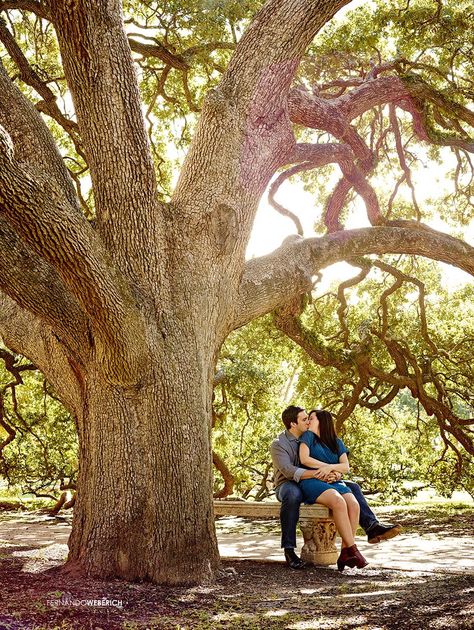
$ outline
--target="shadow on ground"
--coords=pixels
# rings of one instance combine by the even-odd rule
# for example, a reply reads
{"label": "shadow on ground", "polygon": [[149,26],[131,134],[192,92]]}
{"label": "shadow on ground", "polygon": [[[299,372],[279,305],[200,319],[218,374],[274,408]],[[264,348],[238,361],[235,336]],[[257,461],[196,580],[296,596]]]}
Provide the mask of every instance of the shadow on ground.
{"label": "shadow on ground", "polygon": [[[9,542],[5,540],[5,521],[1,522],[0,545],[0,630],[73,630],[153,630],[218,630],[222,629],[255,630],[335,630],[464,629],[473,628],[474,608],[474,581],[471,573],[447,573],[426,571],[421,563],[418,571],[383,568],[374,564],[360,572],[355,569],[340,574],[332,568],[313,568],[292,573],[283,563],[226,560],[215,583],[191,588],[166,588],[148,584],[74,578],[61,571],[67,549],[63,541],[67,528],[64,520],[47,519],[42,521],[44,537],[35,541],[35,514],[27,517],[12,516],[8,521]],[[383,555],[384,546],[380,545],[376,552]]]}

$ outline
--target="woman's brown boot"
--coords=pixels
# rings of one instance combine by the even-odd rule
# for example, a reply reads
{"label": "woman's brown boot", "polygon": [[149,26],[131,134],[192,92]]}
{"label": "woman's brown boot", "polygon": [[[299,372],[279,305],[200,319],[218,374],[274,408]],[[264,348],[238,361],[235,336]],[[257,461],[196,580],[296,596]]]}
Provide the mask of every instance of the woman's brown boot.
{"label": "woman's brown boot", "polygon": [[362,568],[368,565],[368,563],[362,555],[355,544],[350,547],[344,547],[341,551],[341,553],[337,561],[338,570],[342,572],[346,566],[353,568],[353,567]]}

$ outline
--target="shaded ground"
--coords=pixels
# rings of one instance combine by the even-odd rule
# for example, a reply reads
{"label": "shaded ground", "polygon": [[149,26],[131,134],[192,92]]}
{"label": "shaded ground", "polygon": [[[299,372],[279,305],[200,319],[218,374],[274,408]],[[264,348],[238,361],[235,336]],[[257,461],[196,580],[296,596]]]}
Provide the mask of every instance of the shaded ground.
{"label": "shaded ground", "polygon": [[[60,566],[64,559],[63,537],[68,533],[67,519],[46,519],[37,514],[10,513],[0,513],[0,531],[15,527],[21,532],[21,541],[0,542],[0,630],[82,629],[109,630],[181,629],[216,630],[227,628],[247,630],[273,629],[304,630],[315,628],[322,630],[345,629],[372,630],[451,628],[457,629],[474,628],[474,576],[468,572],[407,571],[370,567],[362,571],[352,570],[340,574],[332,568],[314,568],[301,572],[291,572],[284,564],[247,561],[224,561],[222,573],[214,584],[193,588],[168,589],[147,584],[128,584],[118,581],[85,581],[61,573]],[[407,511],[397,517],[405,526],[447,538],[472,536],[472,510],[454,510],[452,514],[434,512],[425,508],[421,512]],[[35,538],[38,521],[43,521],[45,536],[42,549]],[[431,532],[429,526],[439,528]]]}
{"label": "shaded ground", "polygon": [[380,517],[390,521],[396,521],[403,525],[405,532],[439,533],[443,536],[473,536],[474,532],[474,508],[469,509],[463,504],[440,504],[434,503],[431,505],[424,505],[419,509],[413,506],[394,506],[389,509],[376,510]]}

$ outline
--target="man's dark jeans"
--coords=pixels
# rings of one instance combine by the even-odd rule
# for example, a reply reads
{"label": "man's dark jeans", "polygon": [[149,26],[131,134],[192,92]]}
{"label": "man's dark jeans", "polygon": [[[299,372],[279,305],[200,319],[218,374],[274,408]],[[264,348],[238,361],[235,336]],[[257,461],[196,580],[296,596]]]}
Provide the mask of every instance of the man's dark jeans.
{"label": "man's dark jeans", "polygon": [[280,517],[281,527],[281,547],[286,549],[291,548],[293,549],[297,547],[296,540],[296,528],[299,518],[299,511],[300,505],[303,500],[303,495],[298,483],[288,480],[279,485],[276,489],[275,493],[277,498],[281,503]]}
{"label": "man's dark jeans", "polygon": [[[299,509],[303,499],[303,495],[298,483],[288,480],[278,486],[275,492],[277,498],[281,503],[280,517],[281,527],[281,548],[296,548],[296,528],[299,518]],[[366,531],[379,522],[369,506],[358,484],[350,481],[345,481],[346,485],[350,488],[360,506],[360,526]]]}
{"label": "man's dark jeans", "polygon": [[360,506],[360,510],[359,523],[362,529],[367,533],[368,530],[375,525],[378,524],[378,520],[371,508],[370,508],[360,487],[357,483],[344,480],[344,483],[349,487]]}

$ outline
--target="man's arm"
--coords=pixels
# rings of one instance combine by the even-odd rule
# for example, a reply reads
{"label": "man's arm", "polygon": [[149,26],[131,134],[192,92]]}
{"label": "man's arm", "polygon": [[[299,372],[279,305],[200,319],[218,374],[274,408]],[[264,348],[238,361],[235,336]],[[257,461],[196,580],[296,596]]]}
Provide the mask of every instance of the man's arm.
{"label": "man's arm", "polygon": [[324,477],[324,473],[318,469],[304,469],[304,471],[300,478],[300,479],[315,478],[325,480]]}
{"label": "man's arm", "polygon": [[288,480],[292,480],[298,483],[301,479],[314,478],[319,478],[320,472],[316,470],[308,470],[295,465],[293,457],[283,448],[279,442],[276,441],[271,444],[271,454],[273,465],[275,470],[279,470]]}
{"label": "man's arm", "polygon": [[[327,462],[324,462],[316,459],[308,455],[305,459],[304,463],[306,466],[310,466],[312,468],[319,468],[322,466],[328,466]],[[309,454],[309,450],[308,448],[308,452]],[[300,452],[300,456],[301,458],[301,454]]]}
{"label": "man's arm", "polygon": [[[309,445],[304,441],[300,443],[299,449],[299,453],[300,461],[306,466],[316,469],[324,467],[328,467],[328,463],[323,461],[318,460],[310,456],[310,452]],[[336,473],[341,478],[343,472],[348,472],[348,470],[342,471],[342,467],[335,467],[332,469],[332,473]],[[348,461],[346,457],[345,464],[346,462],[348,466]]]}

